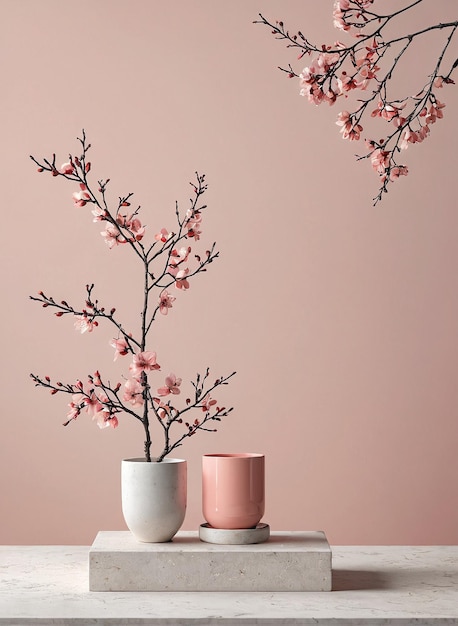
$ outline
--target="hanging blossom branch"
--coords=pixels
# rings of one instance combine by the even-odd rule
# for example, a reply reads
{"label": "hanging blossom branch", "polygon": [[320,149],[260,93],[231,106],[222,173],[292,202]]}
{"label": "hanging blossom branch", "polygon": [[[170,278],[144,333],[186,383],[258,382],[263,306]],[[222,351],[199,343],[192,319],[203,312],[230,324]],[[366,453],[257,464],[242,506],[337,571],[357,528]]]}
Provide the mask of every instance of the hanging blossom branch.
{"label": "hanging blossom branch", "polygon": [[[387,14],[377,13],[371,9],[376,0],[335,0],[333,13],[334,27],[355,37],[354,43],[347,45],[339,41],[331,45],[325,44],[318,46],[310,42],[300,31],[291,34],[282,21],[272,23],[260,14],[256,23],[269,27],[273,35],[298,53],[299,60],[306,56],[312,57],[309,63],[298,75],[291,65],[286,68],[279,68],[291,78],[298,78],[300,82],[300,94],[316,105],[327,103],[332,105],[342,97],[346,98],[353,93],[357,98],[353,111],[347,109],[340,112],[336,122],[344,139],[360,141],[366,117],[378,118],[389,125],[382,139],[366,138],[367,153],[356,158],[368,159],[380,179],[380,189],[374,200],[374,204],[381,200],[390,183],[409,173],[407,166],[399,162],[399,155],[412,144],[420,143],[427,138],[434,123],[443,117],[445,104],[438,99],[437,92],[445,85],[454,84],[451,75],[458,66],[458,59],[448,62],[446,54],[458,28],[458,21],[434,24],[422,29],[400,36],[385,39],[386,27],[402,14],[421,4],[424,0],[417,0],[392,13]],[[430,31],[443,31],[444,37],[441,50],[429,69],[429,73],[415,95],[403,94],[396,96],[390,94],[390,81],[394,73],[399,71],[399,64],[406,52]]]}
{"label": "hanging blossom branch", "polygon": [[[30,374],[35,385],[48,389],[51,394],[66,394],[70,396],[69,409],[64,426],[68,425],[83,413],[88,414],[101,428],[118,426],[120,414],[128,414],[141,422],[144,433],[144,453],[147,461],[151,461],[151,419],[156,420],[162,429],[164,444],[156,460],[161,461],[189,437],[200,431],[215,432],[216,424],[233,410],[218,404],[210,394],[217,388],[226,385],[235,372],[209,383],[209,369],[190,383],[194,390],[181,409],[167,397],[175,398],[180,394],[182,379],[171,373],[165,377],[165,383],[152,392],[151,374],[160,369],[156,353],[148,348],[148,337],[158,313],[167,316],[176,299],[169,289],[185,292],[190,288],[190,280],[207,269],[219,255],[214,242],[206,252],[192,255],[191,241],[199,242],[202,232],[202,213],[207,207],[201,201],[207,189],[204,175],[196,174],[195,182],[191,183],[193,192],[188,209],[182,215],[177,202],[175,206],[176,225],[174,232],[162,227],[148,246],[144,242],[145,228],[139,218],[140,206],[131,212],[132,193],[120,197],[114,209],[109,208],[106,192],[109,179],[99,180],[96,191],[88,181],[91,165],[86,156],[90,148],[84,130],[80,141],[81,153],[79,157],[69,155],[68,161],[58,168],[55,155],[42,161],[30,156],[40,172],[48,172],[54,177],[66,179],[79,187],[73,194],[74,207],[91,207],[94,222],[103,222],[102,236],[110,249],[120,246],[131,250],[140,263],[144,277],[141,302],[141,326],[136,335],[125,328],[116,315],[116,308],[102,306],[93,294],[95,284],[87,284],[83,306],[76,307],[63,300],[57,300],[41,291],[30,299],[53,311],[56,317],[73,316],[75,329],[82,333],[94,331],[101,322],[111,325],[116,336],[109,342],[114,351],[114,360],[130,354],[129,376],[124,383],[113,383],[102,377],[99,371],[73,383],[52,382],[50,377]],[[187,417],[191,410],[196,417]],[[172,428],[181,424],[180,431]]]}

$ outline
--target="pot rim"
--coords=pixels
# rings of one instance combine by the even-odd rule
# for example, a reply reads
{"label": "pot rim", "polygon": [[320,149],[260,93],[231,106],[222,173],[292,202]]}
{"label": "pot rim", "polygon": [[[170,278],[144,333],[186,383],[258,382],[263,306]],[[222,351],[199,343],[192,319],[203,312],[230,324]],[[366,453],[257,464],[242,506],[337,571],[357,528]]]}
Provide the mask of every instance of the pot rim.
{"label": "pot rim", "polygon": [[263,458],[265,455],[261,453],[211,453],[209,454],[204,454],[202,458],[220,458],[225,459],[223,458],[231,459],[229,458],[244,459],[259,458]]}
{"label": "pot rim", "polygon": [[126,458],[122,459],[122,463],[148,463],[157,464],[180,463],[186,463],[186,459],[170,458],[164,458],[162,461],[158,462],[156,458],[152,458],[150,462],[146,461],[145,457],[136,457],[132,458]]}

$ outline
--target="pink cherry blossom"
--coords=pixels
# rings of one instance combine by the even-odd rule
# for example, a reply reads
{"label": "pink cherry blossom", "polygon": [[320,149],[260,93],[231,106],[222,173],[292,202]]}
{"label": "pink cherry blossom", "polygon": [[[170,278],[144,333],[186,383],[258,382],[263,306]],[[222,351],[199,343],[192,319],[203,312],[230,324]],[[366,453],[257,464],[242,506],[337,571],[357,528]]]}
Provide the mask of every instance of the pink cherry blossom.
{"label": "pink cherry blossom", "polygon": [[430,132],[430,127],[426,124],[422,126],[421,126],[419,130],[417,133],[418,141],[420,142],[424,140],[428,136]]}
{"label": "pink cherry blossom", "polygon": [[374,170],[375,170],[380,174],[384,173],[386,168],[389,166],[390,158],[390,153],[378,148],[372,151],[371,158],[371,164]]}
{"label": "pink cherry blossom", "polygon": [[117,339],[111,339],[110,344],[115,350],[114,361],[117,361],[118,356],[122,356],[127,355],[129,351],[129,347],[126,339],[122,337],[123,338]]}
{"label": "pink cherry blossom", "polygon": [[408,168],[405,166],[400,165],[402,166],[395,166],[391,168],[390,173],[390,180],[393,181],[399,178],[399,176],[404,175],[408,175]]}
{"label": "pink cherry blossom", "polygon": [[[368,8],[373,2],[373,0],[354,0],[351,7],[350,0],[335,0],[333,12],[334,23],[334,27],[343,30],[348,31],[352,28],[352,24],[347,21],[351,18],[359,17],[359,13],[353,14],[356,8],[359,10]],[[347,16],[347,11],[350,14]]]}
{"label": "pink cherry blossom", "polygon": [[116,221],[121,227],[125,228],[131,232],[134,236],[135,240],[140,241],[143,237],[145,232],[145,228],[143,227],[139,218],[135,216],[129,215],[130,216],[118,214]]}
{"label": "pink cherry blossom", "polygon": [[344,111],[339,114],[335,125],[342,126],[340,131],[343,139],[356,140],[360,140],[360,134],[363,129],[361,125],[353,121],[352,117],[348,111]]}
{"label": "pink cherry blossom", "polygon": [[306,97],[311,102],[317,105],[326,100],[326,97],[318,81],[318,70],[312,65],[309,67],[305,67],[300,75],[300,84],[301,86],[300,95]]}
{"label": "pink cherry blossom", "polygon": [[356,88],[356,84],[353,76],[349,75],[344,70],[341,75],[337,80],[337,88],[340,94],[342,94]]}
{"label": "pink cherry blossom", "polygon": [[163,228],[155,235],[155,239],[164,243],[168,241],[173,235],[173,234],[168,232],[167,229]]}
{"label": "pink cherry blossom", "polygon": [[161,314],[166,315],[168,314],[168,308],[172,308],[172,304],[176,299],[175,297],[171,296],[167,290],[163,290],[160,295],[159,300],[159,309]]}
{"label": "pink cherry blossom", "polygon": [[100,429],[103,429],[110,426],[110,415],[109,411],[105,409],[101,409],[93,415],[92,419],[97,425]]}
{"label": "pink cherry blossom", "polygon": [[191,247],[181,247],[179,250],[173,249],[170,255],[170,259],[169,261],[170,265],[175,266],[187,261],[189,254],[191,251]]}
{"label": "pink cherry blossom", "polygon": [[68,162],[61,165],[60,173],[66,175],[70,175],[74,173],[74,167],[72,163]]}
{"label": "pink cherry blossom", "polygon": [[156,361],[156,353],[151,351],[146,351],[136,354],[133,358],[133,362],[130,364],[129,369],[134,377],[140,376],[142,372],[146,372],[155,370],[159,370],[160,368]]}
{"label": "pink cherry blossom", "polygon": [[200,211],[198,210],[192,209],[188,209],[186,213],[186,216],[185,223],[187,227],[192,227],[202,222],[202,215]]}
{"label": "pink cherry blossom", "polygon": [[[84,393],[77,393],[72,395],[72,401],[68,405],[70,409],[67,414],[67,419],[68,421],[64,424],[67,425],[71,421],[77,419],[81,412],[85,406],[85,397]],[[83,389],[83,384],[79,381],[77,387]]]}
{"label": "pink cherry blossom", "polygon": [[80,186],[80,191],[78,192],[74,192],[72,196],[74,201],[74,205],[77,207],[84,207],[91,198],[90,194],[87,191],[87,189],[85,185],[81,183]]}
{"label": "pink cherry blossom", "polygon": [[101,232],[101,236],[104,237],[106,243],[111,250],[115,245],[118,245],[126,243],[126,239],[122,235],[117,226],[114,225],[114,224],[108,223],[105,230]]}
{"label": "pink cherry blossom", "polygon": [[327,52],[321,52],[317,57],[315,61],[316,64],[321,73],[324,74],[328,72],[339,60],[340,56],[338,52],[329,53]]}
{"label": "pink cherry blossom", "polygon": [[92,416],[99,412],[99,411],[103,410],[103,406],[98,398],[93,391],[89,395],[84,397],[84,401],[85,407],[87,413]]}
{"label": "pink cherry blossom", "polygon": [[402,132],[400,136],[399,148],[402,150],[408,149],[409,143],[416,143],[418,140],[417,134],[409,128],[407,126]]}
{"label": "pink cherry blossom", "polygon": [[345,31],[349,31],[350,27],[345,20],[345,11],[349,9],[349,0],[336,0],[334,4],[333,15],[334,27]]}
{"label": "pink cherry blossom", "polygon": [[186,234],[187,238],[192,238],[196,241],[200,241],[200,236],[202,233],[198,223],[191,228],[189,228]]}
{"label": "pink cherry blossom", "polygon": [[184,224],[188,230],[187,235],[188,238],[193,238],[197,241],[199,240],[202,233],[201,228],[202,216],[200,211],[192,209],[188,209],[186,214],[186,218]]}
{"label": "pink cherry blossom", "polygon": [[142,225],[140,220],[136,217],[135,217],[128,222],[128,227],[130,231],[134,234],[136,240],[139,241],[143,238],[145,231],[145,227],[143,226]]}
{"label": "pink cherry blossom", "polygon": [[144,404],[143,391],[143,386],[135,379],[130,379],[126,381],[124,387],[124,391],[123,400],[130,403],[133,406],[141,406]]}
{"label": "pink cherry blossom", "polygon": [[166,418],[170,418],[171,412],[170,406],[158,398],[154,398],[155,403],[158,405],[156,409],[157,414],[162,421]]}
{"label": "pink cherry blossom", "polygon": [[103,221],[106,218],[107,214],[106,210],[105,210],[100,207],[96,205],[94,209],[91,211],[94,216],[93,222]]}
{"label": "pink cherry blossom", "polygon": [[301,75],[300,73],[301,85],[305,84],[309,85],[314,83],[316,80],[316,71],[314,66],[308,67],[310,66],[308,66],[303,69]]}
{"label": "pink cherry blossom", "polygon": [[[68,405],[74,407],[78,407],[81,411],[84,407],[84,403],[85,397],[84,393],[74,393],[76,394],[72,394],[72,402]],[[77,387],[83,390],[83,385],[79,380],[77,386]]]}
{"label": "pink cherry blossom", "polygon": [[345,111],[340,112],[337,117],[336,125],[340,126],[344,126],[349,123],[350,123],[351,126],[351,116],[349,112],[345,110]]}
{"label": "pink cherry blossom", "polygon": [[69,423],[71,421],[77,419],[80,413],[80,409],[72,403],[69,404],[70,409],[67,414],[67,420],[68,420],[65,425]]}
{"label": "pink cherry blossom", "polygon": [[[398,116],[400,116],[400,112],[404,107],[406,103],[399,104],[389,103],[379,100],[377,109],[374,110],[371,114],[372,117],[381,117],[386,120],[394,122],[394,118],[403,119]],[[400,124],[396,121],[395,125],[397,126]]]}
{"label": "pink cherry blossom", "polygon": [[436,101],[429,106],[428,112],[425,118],[427,123],[435,123],[437,119],[443,119],[443,114],[442,109],[446,106],[445,104],[436,99]]}
{"label": "pink cherry blossom", "polygon": [[[327,101],[327,98],[321,87],[318,83],[314,83],[316,84],[311,85],[309,91],[307,95],[309,102],[313,103],[317,105]],[[301,95],[305,95],[302,93],[301,91]]]}
{"label": "pink cherry blossom", "polygon": [[366,89],[371,79],[374,78],[379,68],[368,63],[365,57],[362,61],[357,74],[355,78],[355,83],[356,87],[362,90]]}
{"label": "pink cherry blossom", "polygon": [[397,128],[399,128],[405,125],[407,119],[402,116],[399,115],[395,117],[392,120],[393,125]]}
{"label": "pink cherry blossom", "polygon": [[165,386],[158,389],[157,392],[159,396],[165,396],[171,394],[177,395],[181,393],[179,387],[181,385],[182,379],[176,377],[174,373],[170,373],[165,379]]}
{"label": "pink cherry blossom", "polygon": [[86,313],[84,313],[81,315],[76,317],[74,324],[76,330],[80,331],[82,334],[86,332],[93,332],[94,327],[98,326],[98,322],[88,317]]}
{"label": "pink cherry blossom", "polygon": [[398,108],[388,104],[387,105],[386,103],[381,112],[381,117],[389,121],[390,121],[395,117],[399,115],[399,110]]}
{"label": "pink cherry blossom", "polygon": [[202,411],[207,412],[211,411],[211,407],[215,405],[216,405],[217,401],[213,399],[208,395],[202,402],[201,406],[202,410]]}
{"label": "pink cherry blossom", "polygon": [[187,268],[177,272],[175,278],[175,286],[176,288],[185,290],[189,289],[189,282],[186,277],[189,273],[189,269]]}

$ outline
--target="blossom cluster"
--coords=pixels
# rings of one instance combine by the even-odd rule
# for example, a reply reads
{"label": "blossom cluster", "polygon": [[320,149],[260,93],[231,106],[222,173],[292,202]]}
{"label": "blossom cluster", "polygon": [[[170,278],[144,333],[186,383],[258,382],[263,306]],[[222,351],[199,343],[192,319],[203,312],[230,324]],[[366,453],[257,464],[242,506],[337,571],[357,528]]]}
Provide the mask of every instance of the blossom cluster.
{"label": "blossom cluster", "polygon": [[[416,0],[392,13],[384,14],[376,13],[374,7],[377,0],[334,0],[333,23],[338,30],[353,37],[353,43],[345,44],[340,41],[320,46],[310,43],[301,31],[291,35],[282,21],[271,23],[261,15],[258,22],[268,26],[277,39],[284,40],[289,48],[299,49],[299,60],[307,55],[311,59],[298,75],[291,66],[282,69],[292,78],[297,77],[300,83],[300,94],[313,104],[318,105],[325,103],[332,105],[353,95],[355,100],[353,111],[347,106],[338,114],[336,123],[340,128],[341,138],[353,141],[364,139],[367,152],[358,159],[368,159],[380,179],[381,186],[374,202],[380,201],[389,183],[408,173],[407,165],[397,162],[398,155],[410,145],[424,141],[429,135],[432,124],[443,117],[444,104],[437,96],[437,90],[454,82],[450,76],[458,64],[458,60],[451,63],[447,60],[446,52],[458,28],[458,21],[434,24],[420,30],[391,38],[384,38],[384,31],[388,24],[402,14],[420,4],[424,0]],[[414,95],[404,94],[394,97],[389,96],[390,82],[394,72],[399,72],[400,62],[407,50],[427,32],[438,29],[446,34],[443,45],[424,82]],[[372,119],[389,123],[385,136],[378,140],[363,135],[366,119]]]}
{"label": "blossom cluster", "polygon": [[[117,317],[116,308],[103,307],[93,295],[94,284],[87,285],[84,306],[76,308],[64,300],[58,301],[41,291],[31,299],[54,309],[57,317],[73,315],[75,329],[81,333],[92,333],[102,320],[116,327],[116,334],[109,342],[114,351],[114,359],[129,357],[128,374],[123,383],[119,382],[113,385],[102,378],[98,370],[83,382],[79,379],[74,383],[51,382],[50,377],[30,374],[35,384],[49,389],[52,394],[63,393],[71,395],[65,426],[85,413],[101,428],[118,427],[120,414],[128,414],[136,418],[143,426],[145,437],[144,449],[146,460],[151,461],[151,446],[150,419],[152,415],[159,423],[164,435],[163,449],[157,457],[159,462],[187,438],[200,430],[212,432],[217,429],[209,427],[210,423],[218,422],[233,410],[217,404],[211,394],[216,387],[226,384],[234,374],[216,379],[213,384],[209,384],[209,369],[191,382],[195,392],[185,400],[184,407],[178,409],[170,399],[180,395],[182,379],[172,372],[165,376],[154,391],[150,376],[160,369],[156,352],[148,347],[147,340],[158,314],[167,316],[176,299],[171,290],[176,289],[175,293],[187,291],[194,276],[204,271],[219,255],[215,243],[203,254],[192,254],[191,242],[199,242],[202,234],[202,214],[206,206],[201,204],[201,197],[206,192],[205,176],[197,174],[189,207],[182,216],[176,204],[176,227],[174,231],[163,227],[155,234],[151,244],[144,245],[145,228],[139,216],[140,207],[130,210],[133,193],[120,198],[114,211],[109,208],[106,191],[109,180],[99,180],[97,193],[89,184],[88,176],[92,168],[86,154],[90,148],[84,133],[80,140],[82,151],[81,157],[70,156],[59,168],[56,164],[56,157],[41,162],[32,156],[40,172],[49,172],[54,177],[65,178],[78,186],[72,195],[74,208],[90,207],[94,222],[102,222],[103,228],[101,235],[110,250],[119,246],[130,248],[140,261],[144,275],[144,288],[141,295],[141,329],[135,334],[125,328]],[[172,437],[171,428],[176,424],[184,424],[185,430]],[[188,411],[199,410],[201,416],[186,420]]]}

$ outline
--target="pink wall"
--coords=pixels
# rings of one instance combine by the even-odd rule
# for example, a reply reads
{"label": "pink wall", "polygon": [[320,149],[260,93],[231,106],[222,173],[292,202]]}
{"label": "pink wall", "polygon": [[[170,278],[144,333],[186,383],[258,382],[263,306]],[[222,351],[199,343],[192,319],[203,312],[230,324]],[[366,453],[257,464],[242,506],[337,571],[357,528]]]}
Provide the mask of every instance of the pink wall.
{"label": "pink wall", "polygon": [[[239,371],[223,398],[236,409],[215,435],[197,435],[179,451],[189,462],[189,505],[185,529],[196,529],[200,521],[200,457],[208,451],[261,451],[267,456],[267,511],[264,519],[275,529],[324,529],[333,544],[458,544],[458,332],[456,162],[458,91],[452,86],[442,95],[448,107],[427,141],[406,155],[411,174],[395,184],[381,206],[370,205],[378,184],[367,163],[357,163],[352,157],[359,147],[342,141],[334,124],[339,108],[314,108],[298,95],[298,86],[274,68],[293,59],[262,27],[251,24],[258,12],[300,28],[318,42],[336,39],[331,20],[332,0],[233,0],[229,2],[210,0],[80,0],[77,4],[51,0],[5,0],[0,4],[2,71],[2,306],[1,514],[0,543],[90,544],[99,529],[124,529],[120,508],[119,466],[121,458],[142,455],[141,427],[125,418],[117,430],[101,431],[84,418],[64,430],[66,400],[35,389],[28,376],[31,371],[71,380],[97,368],[111,368],[110,330],[79,336],[68,318],[60,320],[27,300],[39,288],[57,297],[79,302],[87,282],[95,282],[101,298],[136,322],[138,277],[124,249],[107,250],[86,210],[72,208],[71,186],[37,173],[27,155],[47,156],[54,150],[64,159],[84,126],[93,144],[92,162],[97,177],[111,177],[113,196],[134,190],[151,234],[172,220],[175,199],[188,201],[188,183],[196,169],[207,173],[209,188],[205,234],[219,243],[222,258],[181,297],[172,314],[158,324],[157,350],[165,367],[188,379],[209,364],[215,374]],[[411,58],[403,80],[412,81],[420,70],[427,74],[434,37]],[[433,20],[456,19],[456,8],[450,0],[435,0]],[[412,30],[430,16],[430,2],[409,22]]]}

